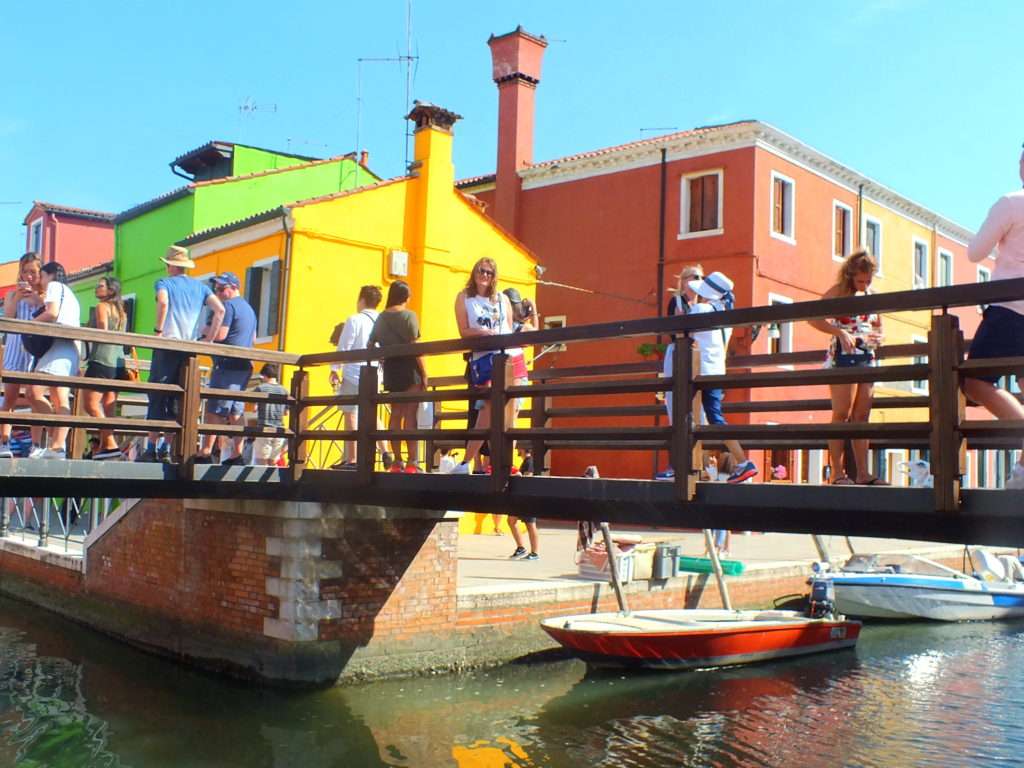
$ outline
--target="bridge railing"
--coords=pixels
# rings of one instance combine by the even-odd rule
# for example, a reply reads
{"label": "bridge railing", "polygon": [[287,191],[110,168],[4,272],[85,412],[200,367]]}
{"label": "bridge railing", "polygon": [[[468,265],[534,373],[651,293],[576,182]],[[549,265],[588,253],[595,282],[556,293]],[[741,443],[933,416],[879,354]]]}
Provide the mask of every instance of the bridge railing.
{"label": "bridge railing", "polygon": [[[406,356],[434,356],[479,351],[495,352],[494,386],[482,392],[464,385],[424,392],[378,394],[376,369],[366,366],[358,396],[298,398],[297,411],[326,403],[354,404],[372,415],[378,403],[467,401],[484,397],[491,403],[492,424],[486,429],[421,429],[399,432],[377,429],[370,419],[361,419],[356,430],[332,433],[331,438],[356,440],[360,459],[358,482],[372,483],[373,442],[378,439],[454,440],[487,439],[491,446],[493,491],[503,490],[509,478],[514,440],[532,442],[535,462],[549,449],[578,447],[609,450],[668,450],[680,501],[693,499],[699,463],[694,460],[701,443],[737,439],[749,445],[824,444],[828,439],[851,438],[930,449],[937,510],[956,508],[967,440],[1024,439],[1024,424],[1016,422],[965,422],[960,381],[965,374],[1008,374],[1024,369],[1024,358],[963,361],[964,342],[956,318],[948,309],[1013,300],[1024,294],[1024,279],[1013,280],[740,309],[724,312],[627,321],[487,337],[419,343],[372,350],[301,355],[297,364],[305,370],[328,364],[377,361]],[[927,311],[932,314],[927,343],[883,347],[881,358],[917,357],[916,362],[866,368],[780,370],[778,366],[821,362],[821,351],[733,358],[730,365],[752,369],[720,376],[698,376],[688,349],[696,332],[726,327],[765,325],[867,313],[884,313]],[[695,399],[701,390],[712,388],[752,390],[766,388],[927,380],[929,396],[880,398],[878,406],[930,409],[928,421],[828,424],[820,423],[701,426],[694,418]],[[623,363],[534,374],[530,385],[510,386],[505,383],[505,348],[603,342],[615,339],[672,334],[679,345],[672,377],[659,377],[651,363]],[[667,391],[673,391],[673,425],[550,426],[551,419],[653,416],[661,409],[656,405],[616,403],[616,398]],[[825,409],[828,401],[820,398],[814,401],[729,403],[732,413]],[[532,398],[531,425],[526,428],[504,423],[505,405],[513,398]],[[563,406],[564,398],[608,398],[609,406]],[[295,429],[298,443],[319,438],[299,427]],[[752,370],[769,364],[774,370]]]}

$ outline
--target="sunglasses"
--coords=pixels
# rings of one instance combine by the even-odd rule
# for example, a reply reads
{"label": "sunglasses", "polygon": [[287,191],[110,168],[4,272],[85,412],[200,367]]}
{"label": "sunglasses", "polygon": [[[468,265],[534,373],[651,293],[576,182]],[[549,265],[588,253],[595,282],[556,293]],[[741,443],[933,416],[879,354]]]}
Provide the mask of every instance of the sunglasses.
{"label": "sunglasses", "polygon": [[483,268],[481,268],[477,270],[478,275],[489,277],[494,277],[496,273],[492,270]]}

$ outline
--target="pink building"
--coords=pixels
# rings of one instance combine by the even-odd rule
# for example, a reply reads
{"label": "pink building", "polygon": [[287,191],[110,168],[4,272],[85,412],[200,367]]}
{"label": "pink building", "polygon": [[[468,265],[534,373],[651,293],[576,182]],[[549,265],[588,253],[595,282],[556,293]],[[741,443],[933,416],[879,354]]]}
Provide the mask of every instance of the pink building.
{"label": "pink building", "polygon": [[69,274],[112,261],[114,253],[114,214],[35,201],[23,221],[26,228],[25,252],[36,252],[44,263],[58,260]]}

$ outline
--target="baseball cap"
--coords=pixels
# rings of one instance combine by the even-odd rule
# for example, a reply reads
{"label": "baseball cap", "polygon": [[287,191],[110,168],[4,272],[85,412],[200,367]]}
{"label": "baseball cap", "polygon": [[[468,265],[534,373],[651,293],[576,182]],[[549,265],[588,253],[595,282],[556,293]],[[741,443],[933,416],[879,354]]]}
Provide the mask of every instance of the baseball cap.
{"label": "baseball cap", "polygon": [[238,277],[234,272],[226,271],[217,275],[214,279],[215,284],[229,285],[235,288],[240,288],[240,281]]}

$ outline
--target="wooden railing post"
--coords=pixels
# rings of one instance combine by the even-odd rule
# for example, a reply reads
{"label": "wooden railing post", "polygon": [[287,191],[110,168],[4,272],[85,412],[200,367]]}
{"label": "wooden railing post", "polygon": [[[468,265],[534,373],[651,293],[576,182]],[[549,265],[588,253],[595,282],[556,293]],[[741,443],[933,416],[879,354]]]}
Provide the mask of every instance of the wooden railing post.
{"label": "wooden railing post", "polygon": [[376,441],[374,436],[377,426],[377,418],[378,366],[365,365],[361,367],[358,389],[357,435],[356,439],[357,461],[356,473],[360,484],[369,485],[372,481],[376,452]]}
{"label": "wooden railing post", "polygon": [[930,461],[934,484],[934,502],[936,511],[955,512],[959,509],[961,483],[965,459],[965,445],[959,429],[965,413],[965,399],[960,389],[958,367],[962,359],[963,338],[956,315],[943,314],[934,316],[928,336],[929,359],[930,433]]}
{"label": "wooden railing post", "polygon": [[[83,437],[85,434],[85,430],[80,428],[71,428],[68,434],[66,446],[66,454],[69,459],[77,459],[81,457],[83,446]],[[73,391],[73,403],[71,409],[71,414],[76,417],[84,415],[84,399],[82,396],[82,390],[77,389]]]}
{"label": "wooden railing post", "polygon": [[201,385],[198,359],[195,354],[189,354],[182,367],[180,381],[183,391],[179,413],[181,431],[175,444],[174,459],[179,468],[179,475],[184,479],[192,479],[194,461],[198,446],[199,434],[198,430],[201,411],[200,389]]}
{"label": "wooden railing post", "polygon": [[507,485],[510,474],[510,465],[511,459],[510,442],[505,433],[506,380],[507,356],[504,352],[494,353],[490,397],[490,416],[489,439],[491,469],[490,484],[492,493],[503,493]]}
{"label": "wooden railing post", "polygon": [[292,482],[299,480],[305,468],[308,455],[308,442],[301,437],[302,433],[306,431],[308,420],[307,410],[305,401],[308,395],[309,375],[307,371],[300,368],[293,373],[291,381],[291,396],[294,403],[289,412],[289,418],[290,426],[293,436],[289,445],[289,471]]}
{"label": "wooden railing post", "polygon": [[685,333],[677,336],[673,356],[672,407],[671,411],[672,429],[670,441],[670,462],[675,474],[675,485],[677,496],[681,501],[689,501],[694,497],[696,490],[696,482],[693,472],[693,425],[692,405],[697,392],[694,386],[693,377],[694,366],[693,359],[695,350],[690,335]]}
{"label": "wooden railing post", "polygon": [[[532,396],[531,401],[531,429],[547,429],[550,425],[550,417],[549,417],[551,398],[544,396]],[[550,458],[546,442],[540,439],[533,439],[531,449],[535,475],[550,476]]]}

